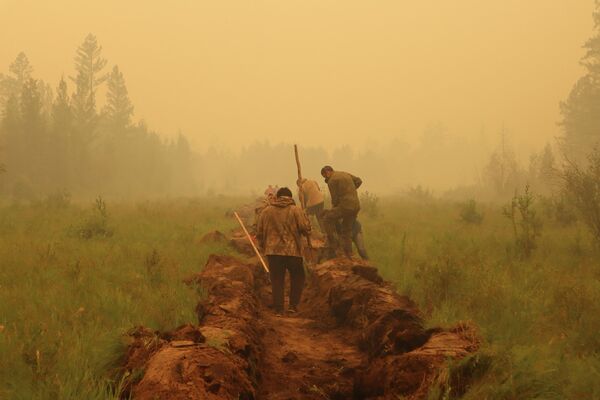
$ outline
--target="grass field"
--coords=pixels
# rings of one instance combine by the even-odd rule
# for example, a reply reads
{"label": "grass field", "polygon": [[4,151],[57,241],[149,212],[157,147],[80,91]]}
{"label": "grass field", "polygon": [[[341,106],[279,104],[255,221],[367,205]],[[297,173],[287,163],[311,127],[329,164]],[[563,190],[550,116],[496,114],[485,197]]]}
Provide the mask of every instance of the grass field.
{"label": "grass field", "polygon": [[[198,243],[203,234],[215,229],[226,231],[236,224],[225,212],[246,199],[216,198],[129,203],[93,202],[73,206],[59,196],[32,205],[5,205],[0,207],[0,399],[114,399],[110,372],[124,348],[123,333],[139,324],[155,329],[169,329],[195,320],[193,310],[199,295],[182,283],[182,279],[199,270],[210,252],[228,253],[228,248]],[[523,258],[515,244],[511,222],[503,215],[499,204],[480,207],[484,218],[480,225],[461,222],[459,205],[437,200],[418,202],[397,198],[382,198],[374,209],[365,209],[361,217],[370,254],[384,276],[419,304],[430,326],[451,325],[460,320],[470,320],[479,326],[485,343],[470,365],[475,365],[474,374],[480,376],[464,397],[470,399],[600,399],[600,255],[583,225],[575,223],[565,227],[540,209],[544,228],[531,257]],[[431,398],[453,398],[453,393],[441,393],[434,388]],[[465,369],[458,363],[453,370]]]}
{"label": "grass field", "polygon": [[200,269],[208,255],[213,252],[227,253],[228,249],[198,244],[198,238],[216,227],[226,229],[234,223],[225,217],[226,210],[235,199],[225,200],[214,199],[114,205],[107,203],[104,217],[93,202],[80,207],[52,200],[29,206],[8,206],[0,209],[0,326],[0,399],[99,399],[112,398],[107,374],[124,348],[122,334],[138,324],[155,329],[171,329],[183,323],[195,321],[194,309],[198,295],[181,282],[183,278]]}
{"label": "grass field", "polygon": [[543,225],[537,247],[529,259],[522,258],[515,243],[512,225],[498,204],[482,207],[483,220],[481,224],[467,224],[460,219],[460,205],[432,200],[424,203],[401,200],[383,199],[378,218],[363,218],[370,252],[385,277],[395,282],[399,290],[414,299],[426,314],[429,325],[450,325],[457,320],[473,320],[480,328],[485,344],[476,361],[485,374],[464,397],[468,399],[587,399],[600,398],[600,255],[585,227],[579,223],[563,226],[551,216],[551,211],[538,206]]}

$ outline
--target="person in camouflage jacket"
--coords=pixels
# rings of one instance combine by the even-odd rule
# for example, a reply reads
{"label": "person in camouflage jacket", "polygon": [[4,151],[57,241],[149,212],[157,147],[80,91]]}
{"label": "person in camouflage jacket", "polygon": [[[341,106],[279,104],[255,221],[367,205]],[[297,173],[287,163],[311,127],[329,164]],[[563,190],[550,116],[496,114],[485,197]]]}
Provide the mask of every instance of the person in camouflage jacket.
{"label": "person in camouflage jacket", "polygon": [[290,296],[288,312],[295,313],[300,302],[305,279],[302,250],[302,236],[310,236],[311,226],[309,220],[301,208],[295,205],[290,188],[280,188],[277,193],[276,199],[263,210],[259,216],[257,224],[256,237],[259,247],[266,256],[268,261],[272,285],[273,303],[276,313],[283,314],[284,302],[284,286],[286,269],[290,273]]}

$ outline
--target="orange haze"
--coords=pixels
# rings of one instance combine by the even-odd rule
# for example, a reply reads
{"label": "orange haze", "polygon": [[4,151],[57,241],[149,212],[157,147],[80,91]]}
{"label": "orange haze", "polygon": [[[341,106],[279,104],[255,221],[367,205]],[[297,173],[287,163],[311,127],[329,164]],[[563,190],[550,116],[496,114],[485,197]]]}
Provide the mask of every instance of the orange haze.
{"label": "orange haze", "polygon": [[581,46],[592,33],[593,0],[506,0],[502,1],[452,0],[401,1],[397,0],[258,0],[168,1],[0,0],[0,70],[5,72],[19,51],[25,51],[35,68],[35,75],[55,85],[61,74],[71,75],[75,49],[89,32],[96,35],[110,64],[118,64],[124,73],[138,118],[144,118],[151,127],[170,135],[181,129],[199,149],[209,143],[245,144],[258,139],[332,145],[340,142],[361,145],[369,141],[383,143],[399,135],[414,143],[428,123],[441,120],[451,134],[465,136],[479,134],[482,128],[495,135],[504,122],[518,145],[535,148],[557,136],[558,105],[582,71],[577,62],[583,53]]}

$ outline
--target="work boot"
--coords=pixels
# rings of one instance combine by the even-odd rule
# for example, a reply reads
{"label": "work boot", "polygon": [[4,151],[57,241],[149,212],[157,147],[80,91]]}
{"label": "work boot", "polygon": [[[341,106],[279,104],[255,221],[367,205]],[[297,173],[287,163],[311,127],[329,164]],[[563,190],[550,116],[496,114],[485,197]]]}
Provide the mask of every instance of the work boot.
{"label": "work boot", "polygon": [[288,309],[288,314],[296,314],[298,312],[297,308],[298,307],[294,305],[290,305]]}

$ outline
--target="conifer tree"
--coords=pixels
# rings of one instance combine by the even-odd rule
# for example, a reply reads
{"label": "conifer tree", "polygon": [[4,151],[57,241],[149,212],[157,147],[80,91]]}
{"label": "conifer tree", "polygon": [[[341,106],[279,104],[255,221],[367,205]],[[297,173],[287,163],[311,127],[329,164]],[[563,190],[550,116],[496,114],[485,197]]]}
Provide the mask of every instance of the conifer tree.
{"label": "conifer tree", "polygon": [[56,97],[52,109],[52,119],[55,131],[61,131],[64,133],[71,127],[72,121],[72,112],[67,88],[67,84],[63,76],[57,86]]}
{"label": "conifer tree", "polygon": [[100,85],[107,80],[107,75],[101,73],[107,62],[102,56],[102,48],[98,43],[96,38],[93,34],[88,34],[84,41],[79,47],[76,52],[75,63],[76,76],[70,78],[76,85],[76,90],[73,96],[73,100],[72,104],[75,118],[77,123],[82,131],[81,133],[92,137],[96,119],[96,92]]}
{"label": "conifer tree", "polygon": [[20,52],[14,62],[9,67],[9,75],[0,74],[0,107],[4,108],[8,100],[13,96],[17,98],[20,96],[23,86],[32,76],[33,69],[25,53]]}
{"label": "conifer tree", "polygon": [[561,103],[562,120],[560,124],[563,131],[565,152],[567,156],[575,161],[585,160],[589,151],[600,144],[600,0],[596,0],[596,7],[594,15],[596,34],[585,43],[586,53],[581,62],[586,69],[586,74],[575,83],[566,101]]}
{"label": "conifer tree", "polygon": [[110,127],[117,130],[121,130],[130,126],[134,108],[128,94],[128,92],[123,75],[119,68],[115,64],[107,82],[108,89],[107,98],[107,103],[104,111]]}
{"label": "conifer tree", "polygon": [[43,125],[42,106],[42,101],[41,94],[39,90],[39,86],[37,81],[33,79],[29,79],[24,84],[22,90],[20,101],[21,118],[24,132],[23,133],[29,136],[38,136],[41,132]]}

